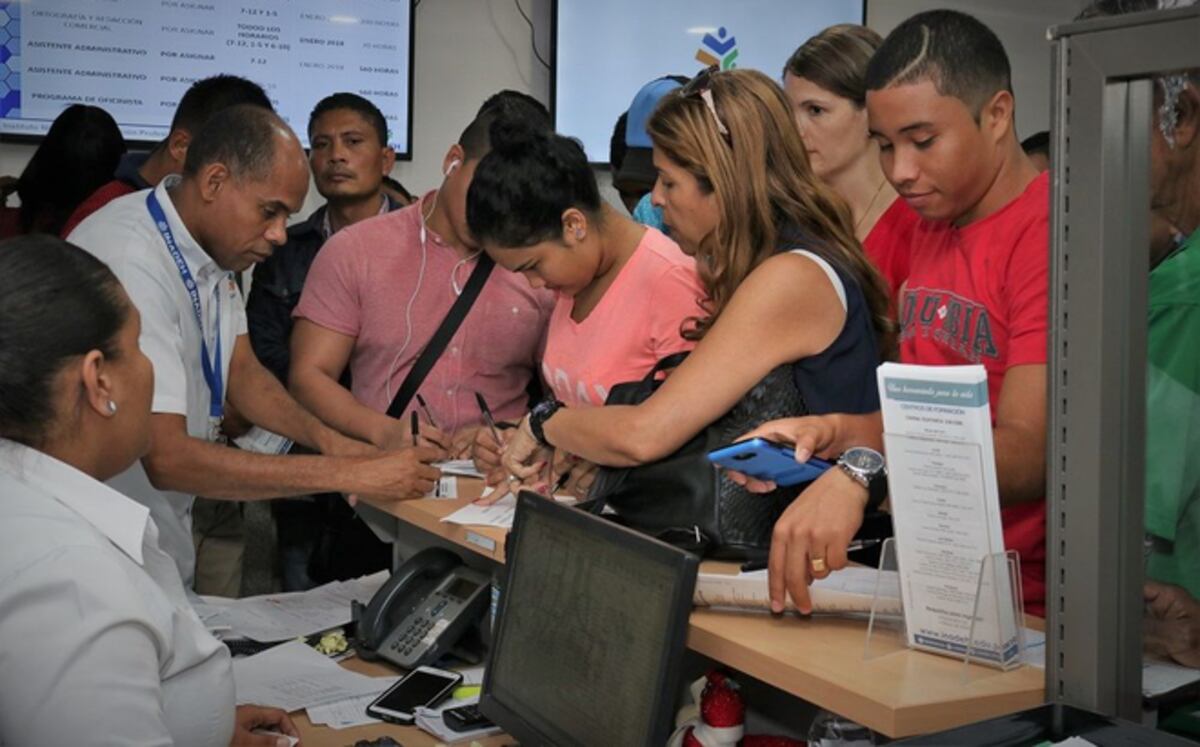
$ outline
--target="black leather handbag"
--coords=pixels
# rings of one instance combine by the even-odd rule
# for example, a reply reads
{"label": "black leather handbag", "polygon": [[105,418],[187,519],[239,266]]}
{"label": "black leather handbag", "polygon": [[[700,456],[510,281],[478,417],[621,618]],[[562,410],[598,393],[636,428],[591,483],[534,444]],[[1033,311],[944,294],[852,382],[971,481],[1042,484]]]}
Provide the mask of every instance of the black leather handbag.
{"label": "black leather handbag", "polygon": [[[783,487],[767,494],[754,494],[732,482],[709,462],[705,454],[769,420],[806,414],[805,403],[793,380],[791,364],[774,369],[722,417],[710,424],[674,453],[658,461],[629,468],[601,468],[590,491],[588,509],[598,513],[608,506],[620,523],[705,557],[734,560],[761,560],[767,556],[774,522],[804,486]],[[605,405],[633,405],[644,401],[660,386],[659,374],[680,364],[688,353],[679,353],[662,359],[641,381],[618,384],[611,389]]]}

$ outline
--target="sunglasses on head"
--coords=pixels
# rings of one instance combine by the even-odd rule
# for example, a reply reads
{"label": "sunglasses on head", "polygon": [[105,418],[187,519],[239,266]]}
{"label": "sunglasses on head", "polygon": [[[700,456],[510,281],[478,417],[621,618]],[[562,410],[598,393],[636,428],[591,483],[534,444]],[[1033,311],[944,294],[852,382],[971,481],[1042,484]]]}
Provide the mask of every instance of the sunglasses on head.
{"label": "sunglasses on head", "polygon": [[720,71],[715,64],[702,70],[698,73],[679,90],[683,97],[698,97],[703,100],[711,114],[720,135],[730,142],[730,132],[720,117],[716,109],[711,88],[712,76]]}

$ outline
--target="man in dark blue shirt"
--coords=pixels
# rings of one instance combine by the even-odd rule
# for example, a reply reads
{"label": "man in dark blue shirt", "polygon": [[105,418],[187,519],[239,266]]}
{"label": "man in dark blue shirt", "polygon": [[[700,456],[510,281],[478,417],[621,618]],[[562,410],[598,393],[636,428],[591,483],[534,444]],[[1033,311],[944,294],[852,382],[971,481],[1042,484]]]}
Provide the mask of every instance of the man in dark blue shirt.
{"label": "man in dark blue shirt", "polygon": [[[353,93],[336,93],[318,102],[309,119],[310,165],[317,190],[328,201],[306,220],[289,228],[287,243],[255,268],[247,309],[250,340],[258,359],[286,385],[290,360],[289,343],[293,324],[291,314],[300,298],[308,271],[325,241],[341,228],[403,206],[383,192],[383,181],[394,165],[395,153],[387,142],[386,120],[378,108],[368,100]],[[310,499],[280,500],[271,504],[276,519],[283,589],[287,591],[310,588],[315,582],[309,575],[310,557],[319,543],[329,541],[324,529],[330,525],[363,534],[363,542],[373,549],[365,554],[379,556],[386,564],[390,551],[363,527],[349,528],[358,520],[339,497],[316,496]],[[343,575],[325,568],[324,573]]]}

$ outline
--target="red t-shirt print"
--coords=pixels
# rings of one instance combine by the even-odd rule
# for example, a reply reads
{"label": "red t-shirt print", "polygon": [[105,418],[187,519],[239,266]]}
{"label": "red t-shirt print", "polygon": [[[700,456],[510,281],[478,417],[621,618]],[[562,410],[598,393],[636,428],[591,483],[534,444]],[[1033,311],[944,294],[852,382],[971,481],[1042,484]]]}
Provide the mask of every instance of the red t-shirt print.
{"label": "red t-shirt print", "polygon": [[861,243],[868,257],[883,276],[888,286],[889,294],[894,309],[898,301],[899,291],[909,274],[914,230],[921,221],[920,216],[899,196],[882,215]]}
{"label": "red t-shirt print", "polygon": [[[900,360],[905,363],[932,365],[982,364],[987,372],[992,424],[1005,374],[1013,366],[1046,363],[1048,352],[1049,230],[1049,176],[1044,173],[1032,181],[1020,196],[993,214],[964,227],[921,220],[914,231],[910,270],[900,303]],[[1027,612],[1044,615],[1045,579],[1045,500],[1002,508],[1006,548],[1020,553],[1023,594]]]}

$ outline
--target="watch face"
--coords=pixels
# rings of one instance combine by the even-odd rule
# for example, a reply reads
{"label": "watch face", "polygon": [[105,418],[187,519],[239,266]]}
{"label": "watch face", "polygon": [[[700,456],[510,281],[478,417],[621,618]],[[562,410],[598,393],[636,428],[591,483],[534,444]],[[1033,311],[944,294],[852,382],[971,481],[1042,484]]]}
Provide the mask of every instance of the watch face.
{"label": "watch face", "polygon": [[866,474],[875,474],[883,468],[884,462],[882,455],[872,449],[861,447],[856,447],[846,451],[843,455],[843,459],[847,465]]}

